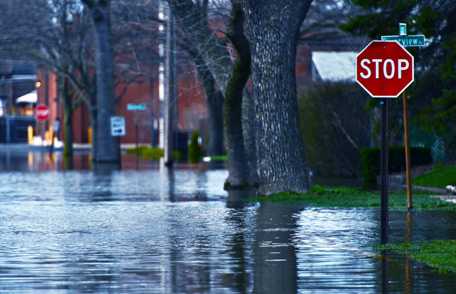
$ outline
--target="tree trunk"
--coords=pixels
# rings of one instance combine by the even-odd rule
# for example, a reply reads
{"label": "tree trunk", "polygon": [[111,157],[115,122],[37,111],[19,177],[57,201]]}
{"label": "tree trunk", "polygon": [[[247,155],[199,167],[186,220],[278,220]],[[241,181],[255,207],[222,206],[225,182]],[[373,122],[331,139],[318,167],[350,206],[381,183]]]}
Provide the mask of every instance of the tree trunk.
{"label": "tree trunk", "polygon": [[217,86],[215,79],[213,75],[205,64],[203,58],[194,50],[188,50],[196,66],[199,78],[204,88],[206,95],[206,99],[208,111],[209,128],[208,126],[209,137],[208,148],[207,152],[209,156],[222,155],[224,152],[223,119],[223,108],[224,98],[222,93]]}
{"label": "tree trunk", "polygon": [[178,118],[177,114],[178,106],[178,99],[176,79],[176,53],[175,18],[171,8],[168,11],[167,31],[166,44],[166,60],[165,64],[166,72],[165,91],[164,116],[165,120],[164,147],[164,162],[166,166],[171,167],[173,164],[173,153],[177,129],[177,124]]}
{"label": "tree trunk", "polygon": [[110,0],[93,1],[85,1],[92,12],[92,17],[94,22],[96,45],[96,54],[95,58],[96,64],[97,96],[97,107],[96,124],[93,129],[94,141],[94,161],[100,163],[120,163],[120,146],[118,138],[111,136],[111,130],[110,121],[111,117],[115,112],[115,104],[113,74],[113,54],[110,11]]}
{"label": "tree trunk", "polygon": [[240,188],[250,185],[248,184],[249,176],[247,156],[244,144],[242,121],[241,117],[242,113],[242,106],[243,88],[238,85],[245,84],[250,74],[250,62],[239,58],[234,65],[232,75],[227,85],[224,103],[224,120],[226,147],[229,160],[228,163],[228,167],[229,175],[225,185],[226,189]]}
{"label": "tree trunk", "polygon": [[251,70],[251,62],[249,44],[243,33],[244,17],[242,9],[238,2],[233,2],[231,21],[227,36],[234,46],[237,52],[237,58],[233,66],[232,72],[227,84],[225,95],[224,110],[224,119],[226,146],[229,159],[228,165],[229,175],[225,185],[225,189],[236,188],[243,188],[250,185],[249,180],[249,171],[248,158],[244,143],[244,132],[242,122],[242,113],[244,88],[250,76]]}
{"label": "tree trunk", "polygon": [[242,125],[243,129],[244,149],[245,147],[247,157],[249,174],[249,183],[253,186],[257,186],[258,181],[257,168],[256,148],[255,129],[255,114],[254,103],[252,95],[245,88],[244,92],[242,104]]}
{"label": "tree trunk", "polygon": [[305,161],[303,143],[298,127],[298,121],[295,67],[297,38],[300,26],[306,14],[311,1],[303,1],[281,0],[264,0],[260,2],[252,0],[245,0],[245,5],[247,16],[247,33],[249,38],[252,58],[252,70],[253,92],[256,118],[257,164],[260,192],[266,194],[288,191],[305,192],[308,188],[308,172]]}
{"label": "tree trunk", "polygon": [[64,139],[64,150],[63,154],[65,158],[73,158],[73,108],[71,96],[69,89],[69,84],[65,76],[59,77],[60,86],[61,88],[59,92],[61,93],[62,97],[61,101],[63,101],[64,111],[63,123]]}

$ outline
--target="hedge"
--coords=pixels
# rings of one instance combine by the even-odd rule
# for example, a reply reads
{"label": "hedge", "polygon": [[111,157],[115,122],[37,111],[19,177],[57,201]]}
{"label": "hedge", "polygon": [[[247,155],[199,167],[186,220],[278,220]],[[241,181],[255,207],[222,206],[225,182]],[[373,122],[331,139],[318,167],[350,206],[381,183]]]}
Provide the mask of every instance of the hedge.
{"label": "hedge", "polygon": [[[365,148],[360,151],[361,159],[361,171],[363,179],[363,187],[370,189],[377,187],[377,177],[380,173],[380,148]],[[405,170],[405,165],[404,146],[395,146],[389,148],[389,173],[398,173]],[[432,152],[430,148],[418,147],[411,147],[411,163],[412,167],[424,165],[432,164]]]}

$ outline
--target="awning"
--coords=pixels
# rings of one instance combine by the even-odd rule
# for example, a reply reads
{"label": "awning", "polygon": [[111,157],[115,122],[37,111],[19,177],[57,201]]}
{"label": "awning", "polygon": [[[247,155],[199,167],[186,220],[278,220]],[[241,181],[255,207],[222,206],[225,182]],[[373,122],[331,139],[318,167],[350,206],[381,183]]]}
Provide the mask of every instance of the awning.
{"label": "awning", "polygon": [[37,91],[36,90],[17,98],[16,101],[17,104],[22,103],[34,104],[37,103],[38,98],[37,93]]}

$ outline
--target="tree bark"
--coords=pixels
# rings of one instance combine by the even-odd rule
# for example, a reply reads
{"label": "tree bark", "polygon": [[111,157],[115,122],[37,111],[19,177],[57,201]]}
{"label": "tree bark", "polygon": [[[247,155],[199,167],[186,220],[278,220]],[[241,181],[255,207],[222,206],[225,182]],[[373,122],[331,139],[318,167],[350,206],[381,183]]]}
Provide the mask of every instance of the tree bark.
{"label": "tree bark", "polygon": [[302,139],[298,127],[298,121],[295,67],[297,38],[301,24],[305,17],[311,1],[271,0],[256,1],[252,0],[244,0],[247,22],[246,30],[250,43],[252,62],[253,96],[257,124],[256,128],[257,152],[257,166],[260,193],[269,194],[286,191],[305,192],[308,188],[308,170],[306,166]]}
{"label": "tree bark", "polygon": [[256,146],[255,132],[256,128],[255,113],[253,97],[246,88],[245,88],[242,103],[242,125],[243,131],[244,147],[246,151],[248,168],[249,174],[249,181],[250,185],[255,186],[259,185],[258,184]]}
{"label": "tree bark", "polygon": [[96,44],[96,54],[95,58],[96,64],[97,95],[96,112],[96,123],[93,130],[94,140],[94,161],[100,163],[120,163],[120,148],[119,139],[111,136],[111,130],[110,121],[111,117],[115,112],[115,102],[113,76],[113,52],[111,26],[111,17],[110,0],[82,0],[89,8],[92,14],[92,18],[94,23]]}
{"label": "tree bark", "polygon": [[249,180],[250,175],[249,170],[248,158],[244,142],[244,131],[242,121],[242,114],[244,89],[251,73],[251,61],[249,44],[244,35],[243,27],[244,25],[244,14],[241,6],[238,1],[233,1],[231,21],[227,35],[231,41],[237,52],[237,57],[233,66],[232,72],[227,84],[225,95],[224,110],[224,119],[226,146],[229,159],[228,165],[229,175],[225,185],[226,189],[246,187],[250,185]]}

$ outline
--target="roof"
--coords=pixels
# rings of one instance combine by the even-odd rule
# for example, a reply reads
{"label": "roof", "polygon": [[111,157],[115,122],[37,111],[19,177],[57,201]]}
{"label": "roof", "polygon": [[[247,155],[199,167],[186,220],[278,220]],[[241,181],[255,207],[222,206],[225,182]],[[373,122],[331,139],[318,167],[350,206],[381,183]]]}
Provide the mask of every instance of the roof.
{"label": "roof", "polygon": [[355,81],[355,61],[357,53],[349,51],[347,52],[320,52],[316,51],[312,53],[312,65],[315,71],[316,77],[313,78],[325,81]]}
{"label": "roof", "polygon": [[16,99],[16,103],[27,103],[32,104],[37,103],[38,98],[37,96],[37,92],[36,90],[31,92]]}

